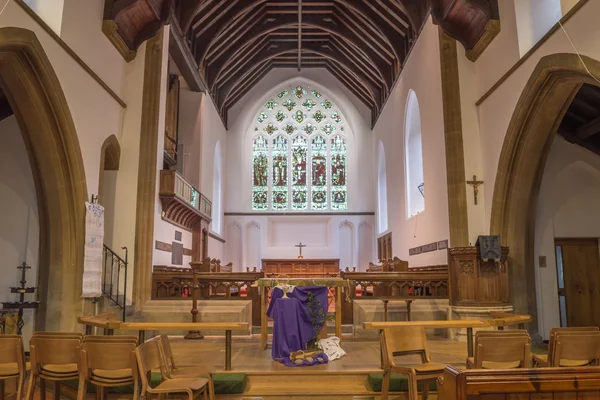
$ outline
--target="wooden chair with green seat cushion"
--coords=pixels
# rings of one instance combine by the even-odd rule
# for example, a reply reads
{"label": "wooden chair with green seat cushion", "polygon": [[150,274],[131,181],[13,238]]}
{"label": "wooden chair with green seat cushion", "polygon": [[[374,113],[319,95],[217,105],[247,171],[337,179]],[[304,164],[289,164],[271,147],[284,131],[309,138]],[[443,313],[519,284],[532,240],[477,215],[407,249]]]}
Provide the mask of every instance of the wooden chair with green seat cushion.
{"label": "wooden chair with green seat cushion", "polygon": [[214,400],[215,393],[214,384],[212,377],[212,373],[208,368],[201,365],[176,365],[168,336],[164,334],[159,336],[160,337],[166,369],[166,374],[165,378],[169,379],[178,378],[185,378],[200,377],[208,379],[209,400]]}
{"label": "wooden chair with green seat cushion", "polygon": [[[81,340],[77,337],[67,336],[53,336],[33,335],[30,341],[30,349],[31,373],[27,395],[27,400],[32,400],[34,396],[36,380],[39,378],[43,382],[47,380],[54,382],[54,388],[55,398],[59,398],[60,394],[60,382],[79,378],[79,368]],[[45,387],[41,384],[42,397],[45,397]]]}
{"label": "wooden chair with green seat cushion", "polygon": [[555,344],[551,367],[599,366],[600,364],[600,332],[560,332],[555,334]]}
{"label": "wooden chair with green seat cushion", "polygon": [[[487,343],[494,342],[494,340],[502,341],[503,339],[511,337],[519,337],[526,338],[527,342],[530,343],[529,333],[525,330],[504,330],[498,331],[495,330],[491,331],[478,331],[475,338],[475,349],[479,348],[480,339]],[[479,357],[484,357],[480,368],[489,369],[503,369],[518,368],[521,364],[518,357],[521,356],[511,356],[507,358],[514,357],[514,360],[505,362],[493,361],[490,357],[495,357],[490,355],[485,356],[482,352]],[[468,357],[466,363],[468,369],[476,368],[476,357]],[[529,365],[530,361],[525,364]]]}
{"label": "wooden chair with green seat cushion", "polygon": [[533,359],[534,367],[547,367],[552,365],[552,357],[554,352],[555,340],[555,335],[558,333],[566,333],[591,332],[595,332],[600,331],[599,327],[590,326],[586,327],[570,327],[550,328],[550,336],[548,346],[548,354],[533,354]]}
{"label": "wooden chair with green seat cushion", "polygon": [[26,374],[29,368],[29,363],[25,362],[23,339],[21,335],[0,335],[0,398],[5,399],[5,381],[11,379],[17,379],[17,400],[22,398],[23,387]]}
{"label": "wooden chair with green seat cushion", "polygon": [[[388,396],[390,384],[391,374],[394,373],[407,376],[408,380],[408,400],[418,400],[418,383],[423,383],[423,399],[427,400],[429,391],[429,383],[436,382],[438,377],[442,375],[446,365],[432,362],[430,356],[424,328],[416,326],[403,327],[384,328],[381,337],[381,345],[384,371],[383,378],[381,396],[381,400],[388,400]],[[398,356],[408,356],[411,355],[420,355],[421,363],[413,365],[397,365],[395,359]]]}
{"label": "wooden chair with green seat cushion", "polygon": [[87,392],[87,384],[91,383],[96,386],[100,394],[100,398],[104,399],[104,388],[109,387],[119,387],[133,384],[133,400],[139,399],[139,375],[137,371],[137,367],[135,355],[135,350],[137,346],[135,342],[119,342],[114,340],[107,342],[89,340],[82,342],[80,356],[81,354],[78,396],[78,400],[84,400]]}
{"label": "wooden chair with green seat cushion", "polygon": [[187,394],[189,400],[193,400],[201,394],[203,394],[204,400],[207,400],[207,395],[208,379],[204,378],[179,378],[167,379],[162,382],[156,387],[152,387],[148,381],[148,373],[153,370],[160,370],[163,378],[166,376],[166,366],[164,362],[164,353],[161,347],[161,341],[159,336],[145,342],[136,348],[135,352],[138,368],[142,383],[141,397],[146,398],[153,394],[157,394],[161,397],[165,394],[176,393],[183,394]]}

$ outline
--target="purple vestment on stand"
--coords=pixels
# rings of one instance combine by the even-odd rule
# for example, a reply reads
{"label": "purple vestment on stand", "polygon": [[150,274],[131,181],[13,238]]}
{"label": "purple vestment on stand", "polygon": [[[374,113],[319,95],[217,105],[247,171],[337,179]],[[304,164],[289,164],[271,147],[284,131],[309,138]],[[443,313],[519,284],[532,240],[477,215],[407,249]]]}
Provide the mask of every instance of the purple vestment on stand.
{"label": "purple vestment on stand", "polygon": [[[308,300],[308,294],[312,293],[314,297],[314,307],[320,305],[322,312],[322,316],[326,316],[328,309],[328,288],[324,286],[316,286],[312,287],[295,287],[293,292],[287,294],[288,299],[283,298],[283,291],[277,287],[273,289],[267,315],[274,320],[273,329],[272,357],[289,366],[298,366],[288,358],[290,353],[300,350],[306,350],[306,344],[314,338],[321,330],[326,318],[323,319],[317,327],[313,326]],[[301,365],[310,365],[328,362],[327,356],[322,353],[315,357],[313,363],[306,362]]]}

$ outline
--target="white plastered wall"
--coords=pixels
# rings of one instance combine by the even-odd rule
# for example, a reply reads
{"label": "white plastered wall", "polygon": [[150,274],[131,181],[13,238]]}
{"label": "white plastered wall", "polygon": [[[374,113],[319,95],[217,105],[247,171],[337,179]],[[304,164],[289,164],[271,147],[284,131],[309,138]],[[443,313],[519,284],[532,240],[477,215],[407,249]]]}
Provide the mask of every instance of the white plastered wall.
{"label": "white plastered wall", "polygon": [[[0,215],[0,252],[2,259],[0,266],[0,302],[7,301],[19,301],[19,295],[10,293],[10,287],[18,287],[21,279],[21,271],[15,268],[24,261],[32,267],[27,273],[27,287],[37,287],[38,264],[39,256],[39,218],[36,191],[27,151],[16,120],[15,115],[0,121],[0,135],[2,142],[0,149],[0,198],[2,198],[2,211]],[[25,344],[29,342],[34,323],[34,310],[24,310],[24,323],[23,334],[25,338]],[[31,301],[36,300],[36,294],[27,294],[24,301]]]}
{"label": "white plastered wall", "polygon": [[[371,112],[325,69],[306,69],[299,72],[292,69],[275,69],[264,78],[230,110],[226,145],[228,158],[224,166],[225,175],[224,188],[224,209],[227,214],[224,220],[224,229],[226,240],[224,258],[225,262],[239,262],[234,268],[241,271],[248,267],[259,267],[259,258],[295,258],[298,253],[294,245],[301,241],[309,245],[302,251],[305,258],[340,258],[342,263],[349,264],[339,266],[366,269],[366,260],[376,261],[374,234],[376,228],[374,224],[375,193],[373,139],[369,124]],[[301,84],[317,88],[337,105],[348,123],[348,213],[359,213],[354,215],[331,215],[275,216],[259,215],[251,210],[251,148],[254,120],[260,108],[283,86]],[[234,239],[228,232],[236,231]]]}
{"label": "white plastered wall", "polygon": [[94,0],[88,3],[77,5],[65,12],[62,22],[64,40],[111,89],[128,105],[124,108],[30,16],[12,0],[0,16],[0,28],[7,26],[23,28],[34,32],[48,58],[57,76],[68,105],[76,130],[84,167],[88,195],[98,194],[99,177],[102,172],[100,167],[101,147],[107,137],[114,134],[118,139],[121,146],[120,168],[116,175],[116,186],[115,219],[113,235],[113,247],[120,255],[125,256],[120,247],[125,246],[129,247],[129,294],[133,283],[133,259],[137,174],[139,154],[140,117],[144,64],[144,44],[140,47],[137,58],[128,65],[118,54],[101,31],[101,0]]}
{"label": "white plastered wall", "polygon": [[[527,82],[540,59],[547,55],[562,53],[574,53],[573,48],[562,30],[558,30],[544,43],[483,101],[477,109],[478,120],[481,142],[480,148],[483,171],[483,189],[485,200],[485,218],[486,230],[489,230],[493,193],[499,159],[506,133],[517,103]],[[479,98],[499,80],[505,71],[498,65],[503,64],[507,71],[519,58],[514,58],[512,62],[506,61],[518,46],[515,32],[505,32],[514,28],[514,15],[511,23],[510,13],[502,13],[508,5],[501,1],[501,18],[506,17],[502,24],[502,31],[475,64],[478,81],[471,80],[471,84],[477,85],[473,90],[477,92],[476,98]],[[600,31],[595,17],[600,11],[600,2],[588,1],[563,25],[580,53],[592,58],[600,59]]]}
{"label": "white plastered wall", "polygon": [[[396,85],[389,98],[373,131],[375,143],[381,139],[385,149],[387,177],[388,232],[392,232],[393,255],[408,261],[410,266],[417,266],[447,263],[447,251],[441,250],[409,256],[409,248],[449,239],[448,200],[446,177],[445,150],[438,29],[429,18],[413,48]],[[406,105],[410,89],[415,92],[419,102],[420,110],[425,191],[425,210],[415,217],[407,218],[405,186],[405,163],[404,156]],[[376,146],[372,145],[373,154],[376,154]]]}
{"label": "white plastered wall", "polygon": [[[540,191],[536,219],[535,252],[535,263],[538,309],[540,317],[540,333],[548,340],[550,328],[560,326],[556,260],[554,242],[554,238],[600,238],[600,215],[597,211],[597,206],[600,202],[600,157],[584,148],[567,142],[561,136],[556,136],[552,145],[545,168]],[[540,268],[539,256],[546,256],[546,268]]]}

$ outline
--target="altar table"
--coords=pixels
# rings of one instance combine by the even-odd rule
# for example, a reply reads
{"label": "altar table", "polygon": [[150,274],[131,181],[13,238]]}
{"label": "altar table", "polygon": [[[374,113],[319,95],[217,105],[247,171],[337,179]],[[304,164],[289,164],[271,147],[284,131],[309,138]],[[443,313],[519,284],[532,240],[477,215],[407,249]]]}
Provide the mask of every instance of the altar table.
{"label": "altar table", "polygon": [[268,337],[268,319],[267,315],[268,301],[268,295],[269,289],[275,287],[279,284],[284,284],[296,286],[326,286],[335,288],[335,334],[342,342],[342,293],[349,293],[349,291],[354,289],[350,281],[340,278],[304,278],[280,279],[261,278],[257,280],[253,286],[257,285],[260,289],[261,315],[261,350],[266,349]]}

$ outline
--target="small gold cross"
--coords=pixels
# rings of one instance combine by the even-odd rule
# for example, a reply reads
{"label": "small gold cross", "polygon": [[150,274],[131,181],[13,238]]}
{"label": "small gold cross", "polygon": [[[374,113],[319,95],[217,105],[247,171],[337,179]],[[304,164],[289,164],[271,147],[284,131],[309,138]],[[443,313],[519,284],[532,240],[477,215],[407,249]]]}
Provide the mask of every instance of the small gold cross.
{"label": "small gold cross", "polygon": [[472,186],[473,186],[474,192],[474,204],[477,205],[477,201],[479,189],[477,188],[485,182],[481,181],[478,181],[475,174],[474,176],[473,174],[473,180],[471,181],[467,181],[466,183]]}

